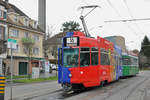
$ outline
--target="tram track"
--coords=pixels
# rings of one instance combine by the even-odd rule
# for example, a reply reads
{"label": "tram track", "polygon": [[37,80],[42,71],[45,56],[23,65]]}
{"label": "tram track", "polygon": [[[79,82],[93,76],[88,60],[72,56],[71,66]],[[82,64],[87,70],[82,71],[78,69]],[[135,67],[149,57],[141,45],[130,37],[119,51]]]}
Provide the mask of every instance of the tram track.
{"label": "tram track", "polygon": [[[66,93],[61,89],[51,92],[42,94],[40,95],[35,96],[24,99],[25,100],[72,100],[72,98],[79,98],[77,99],[79,100],[92,100],[90,99],[97,100],[115,100],[117,99],[111,99],[117,96],[123,96],[123,98],[118,100],[133,100],[129,97],[134,95],[134,90],[135,92],[137,88],[140,93],[139,87],[142,87],[141,85],[144,83],[145,86],[145,82],[150,79],[150,78],[141,76],[136,76],[138,77],[131,77],[119,80],[120,81],[110,83],[107,85],[101,88],[102,87],[95,87],[84,90],[77,93],[72,92],[68,93]],[[139,100],[146,100],[148,99],[143,99],[147,94],[146,95],[146,90],[142,90],[144,89],[142,88],[141,92],[142,93],[140,94],[144,96]],[[93,98],[97,98],[100,97],[100,99],[95,99]],[[48,98],[49,99],[44,99],[44,98]],[[76,99],[74,99],[74,100],[78,100]],[[129,92],[126,92],[127,91]],[[143,91],[145,92],[142,92]]]}
{"label": "tram track", "polygon": [[133,93],[136,89],[138,87],[144,83],[144,82],[148,81],[148,78],[146,78],[139,83],[135,85],[125,98],[124,100],[127,100]]}
{"label": "tram track", "polygon": [[62,92],[64,90],[61,89],[60,89],[50,92],[39,95],[34,96],[23,99],[26,100],[30,100],[34,98],[37,98],[43,96],[52,94]]}
{"label": "tram track", "polygon": [[[104,98],[101,100],[107,100],[113,96],[114,96],[118,93],[122,91],[122,90],[126,88],[131,87],[132,84],[128,84],[132,82],[129,82],[127,83],[123,86],[117,90],[110,92],[108,92],[108,95]],[[128,100],[128,99],[134,92],[137,88],[138,87],[147,81],[149,78],[146,78],[144,79],[134,86],[128,93],[124,98],[124,99],[121,100]],[[132,81],[132,80],[131,79],[131,81]],[[107,93],[107,92],[106,91],[106,93]],[[142,100],[143,100],[143,99],[142,98]]]}

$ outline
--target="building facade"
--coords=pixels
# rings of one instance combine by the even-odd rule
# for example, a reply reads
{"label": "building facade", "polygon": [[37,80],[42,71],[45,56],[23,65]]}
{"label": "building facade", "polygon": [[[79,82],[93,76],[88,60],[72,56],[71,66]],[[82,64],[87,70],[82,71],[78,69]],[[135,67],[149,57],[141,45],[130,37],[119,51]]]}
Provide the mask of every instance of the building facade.
{"label": "building facade", "polygon": [[48,58],[51,63],[56,63],[57,59],[57,54],[58,50],[57,52],[58,48],[61,48],[62,46],[62,40],[65,35],[66,37],[66,33],[59,33],[46,40],[44,40],[43,44],[44,56]]}
{"label": "building facade", "polygon": [[[27,75],[29,72],[28,59],[29,57],[28,52],[28,48],[26,44],[25,46],[24,39],[27,43],[28,42],[32,40],[33,41],[31,50],[32,49],[30,57],[31,57],[33,62],[31,67],[37,67],[37,64],[39,64],[40,60],[43,59],[43,34],[44,34],[42,30],[39,27],[37,21],[34,20],[30,18],[14,5],[11,4],[7,2],[3,1],[6,6],[7,6],[7,10],[6,29],[8,31],[4,31],[8,34],[6,34],[7,39],[11,39],[16,40],[16,49],[13,50],[13,75]],[[6,74],[10,74],[11,65],[10,63],[11,53],[10,49],[7,49],[7,57],[4,61],[6,69]]]}
{"label": "building facade", "polygon": [[5,4],[5,3],[0,1],[0,58],[6,58],[6,45],[5,45],[7,41],[8,31],[7,33],[8,28],[7,23],[7,8]]}
{"label": "building facade", "polygon": [[122,51],[122,52],[126,53],[125,52],[127,53],[127,51],[125,43],[125,38],[121,36],[107,36],[109,37],[104,37],[106,40],[107,38],[107,40],[112,42],[120,47],[121,47]]}

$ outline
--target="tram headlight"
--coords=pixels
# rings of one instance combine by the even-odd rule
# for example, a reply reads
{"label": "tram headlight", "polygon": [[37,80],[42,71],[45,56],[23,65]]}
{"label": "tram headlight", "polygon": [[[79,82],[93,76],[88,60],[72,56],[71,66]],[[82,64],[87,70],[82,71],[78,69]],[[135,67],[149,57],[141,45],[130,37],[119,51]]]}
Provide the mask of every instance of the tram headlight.
{"label": "tram headlight", "polygon": [[72,76],[72,74],[69,74],[70,79]]}

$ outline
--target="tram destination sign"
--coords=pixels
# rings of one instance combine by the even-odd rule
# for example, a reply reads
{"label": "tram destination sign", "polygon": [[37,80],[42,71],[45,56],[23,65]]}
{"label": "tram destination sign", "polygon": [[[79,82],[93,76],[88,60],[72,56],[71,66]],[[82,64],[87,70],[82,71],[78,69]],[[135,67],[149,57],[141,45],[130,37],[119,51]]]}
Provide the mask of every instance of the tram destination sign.
{"label": "tram destination sign", "polygon": [[66,37],[64,40],[65,47],[66,46],[79,46],[79,37]]}

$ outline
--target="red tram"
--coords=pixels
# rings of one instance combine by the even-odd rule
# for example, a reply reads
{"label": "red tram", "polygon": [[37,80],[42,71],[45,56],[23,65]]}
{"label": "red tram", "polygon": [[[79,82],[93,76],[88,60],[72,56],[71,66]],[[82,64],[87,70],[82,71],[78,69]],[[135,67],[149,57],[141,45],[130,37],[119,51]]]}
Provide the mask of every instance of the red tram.
{"label": "red tram", "polygon": [[99,37],[97,37],[97,39],[89,37],[86,37],[84,33],[80,32],[68,32],[66,36],[65,38],[64,36],[62,48],[59,48],[58,56],[59,60],[58,69],[58,81],[62,86],[65,91],[80,89],[83,87],[89,87],[98,86],[104,83],[105,82],[111,82],[115,80],[116,80],[116,74],[114,54],[114,44],[103,38]]}

